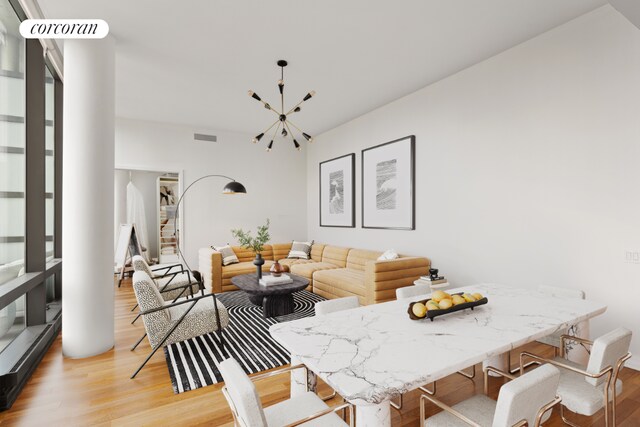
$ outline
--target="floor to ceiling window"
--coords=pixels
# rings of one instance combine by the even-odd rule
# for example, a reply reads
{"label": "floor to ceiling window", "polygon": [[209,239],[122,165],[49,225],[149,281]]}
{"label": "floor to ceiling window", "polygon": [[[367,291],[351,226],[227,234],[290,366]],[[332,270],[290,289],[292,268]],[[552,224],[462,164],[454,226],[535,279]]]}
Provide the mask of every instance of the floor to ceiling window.
{"label": "floor to ceiling window", "polygon": [[[0,289],[6,283],[24,273],[25,243],[25,72],[25,41],[20,35],[18,29],[20,22],[9,3],[5,1],[0,1]],[[0,353],[25,327],[25,299],[24,295],[0,310]]]}
{"label": "floor to ceiling window", "polygon": [[44,54],[44,50],[39,40],[24,40],[19,33],[19,25],[25,15],[17,0],[0,0],[0,390],[0,410],[10,406],[60,329],[61,321],[61,249],[60,245],[61,181],[62,168],[59,157],[62,147],[61,121],[62,83]]}

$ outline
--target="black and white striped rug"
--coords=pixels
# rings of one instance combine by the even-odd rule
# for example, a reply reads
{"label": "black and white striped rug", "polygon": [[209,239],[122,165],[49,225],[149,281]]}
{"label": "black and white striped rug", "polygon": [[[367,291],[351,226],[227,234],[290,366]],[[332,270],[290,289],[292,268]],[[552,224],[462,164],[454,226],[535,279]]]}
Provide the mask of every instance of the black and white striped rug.
{"label": "black and white striped rug", "polygon": [[[250,374],[285,365],[290,361],[290,354],[271,337],[268,330],[270,326],[276,323],[289,321],[314,315],[314,304],[325,299],[320,296],[304,290],[294,293],[295,310],[293,314],[274,318],[262,318],[262,309],[250,303],[244,291],[237,291],[220,294],[217,298],[228,308],[230,323],[223,331],[226,351]],[[221,382],[222,378],[218,369],[218,363],[226,358],[221,352],[216,337],[208,334],[165,347],[164,351],[174,391],[176,394]]]}

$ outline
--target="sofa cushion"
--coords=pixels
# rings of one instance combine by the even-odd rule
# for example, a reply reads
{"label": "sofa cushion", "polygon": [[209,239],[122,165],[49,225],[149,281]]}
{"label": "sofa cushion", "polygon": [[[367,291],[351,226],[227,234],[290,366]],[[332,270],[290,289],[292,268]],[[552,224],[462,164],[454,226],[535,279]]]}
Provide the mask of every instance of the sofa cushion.
{"label": "sofa cushion", "polygon": [[322,256],[324,249],[327,246],[324,244],[316,243],[314,242],[311,249],[311,259],[316,262],[321,262],[322,260]]}
{"label": "sofa cushion", "polygon": [[222,261],[222,265],[225,266],[240,262],[236,255],[233,249],[228,245],[223,246],[211,246],[214,250],[221,253]]}
{"label": "sofa cushion", "polygon": [[365,272],[360,270],[345,268],[339,268],[341,269],[336,269],[316,271],[313,276],[314,280],[314,284],[320,285],[320,283],[326,284],[332,287],[338,288],[358,296],[364,296],[366,292],[365,285]]}
{"label": "sofa cushion", "polygon": [[278,260],[281,265],[286,266],[290,269],[292,265],[297,264],[306,264],[313,263],[316,261],[310,260],[299,259],[291,258],[283,258],[285,259],[280,259]]}
{"label": "sofa cushion", "polygon": [[297,263],[291,266],[290,271],[294,274],[304,277],[312,281],[313,274],[318,271],[338,268],[334,264],[322,262],[312,262],[310,263]]}
{"label": "sofa cushion", "polygon": [[350,248],[341,247],[333,246],[326,246],[323,251],[322,260],[323,263],[330,263],[342,268],[346,267],[347,256],[349,252]]}
{"label": "sofa cushion", "polygon": [[293,241],[291,249],[287,257],[288,258],[306,259],[310,259],[310,255],[312,244],[313,246],[313,241],[309,242],[305,242]]}
{"label": "sofa cushion", "polygon": [[275,260],[281,260],[286,258],[288,254],[291,249],[292,244],[290,242],[288,243],[277,243],[270,245],[272,246],[273,258]]}
{"label": "sofa cushion", "polygon": [[382,252],[376,251],[365,250],[359,249],[351,249],[348,254],[346,264],[347,268],[359,270],[364,271],[366,263],[370,261],[376,261],[380,256]]}
{"label": "sofa cushion", "polygon": [[[238,275],[247,274],[256,272],[256,266],[251,262],[239,262],[241,263],[232,264],[228,266],[222,266],[222,278],[229,278],[234,277]],[[268,271],[273,264],[273,261],[267,259],[262,267],[262,271]]]}
{"label": "sofa cushion", "polygon": [[[232,250],[233,249],[240,262],[254,261],[255,257],[255,253],[250,249],[245,248],[241,246],[232,246]],[[262,257],[266,260],[273,260],[273,249],[271,245],[264,245],[264,248],[262,252]]]}

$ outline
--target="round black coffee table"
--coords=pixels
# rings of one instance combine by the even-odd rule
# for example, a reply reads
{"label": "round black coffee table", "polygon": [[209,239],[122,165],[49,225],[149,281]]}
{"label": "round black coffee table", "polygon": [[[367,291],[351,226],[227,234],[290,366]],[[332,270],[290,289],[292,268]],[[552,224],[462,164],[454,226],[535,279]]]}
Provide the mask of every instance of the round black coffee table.
{"label": "round black coffee table", "polygon": [[293,293],[304,289],[309,285],[309,281],[305,278],[288,273],[293,282],[288,284],[264,286],[259,284],[256,274],[248,274],[235,276],[230,280],[234,285],[248,294],[250,301],[254,304],[263,308],[263,317],[273,317],[294,313],[294,306]]}

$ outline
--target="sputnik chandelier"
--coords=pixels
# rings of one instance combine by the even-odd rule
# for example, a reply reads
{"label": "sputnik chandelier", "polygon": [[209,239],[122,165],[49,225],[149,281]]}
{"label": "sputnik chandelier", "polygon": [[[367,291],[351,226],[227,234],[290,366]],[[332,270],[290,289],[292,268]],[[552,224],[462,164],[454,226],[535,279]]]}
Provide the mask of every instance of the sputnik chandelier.
{"label": "sputnik chandelier", "polygon": [[281,111],[279,111],[263,100],[256,93],[251,90],[247,91],[250,96],[263,104],[265,109],[269,110],[278,116],[277,120],[263,132],[255,136],[252,140],[253,143],[257,143],[268,133],[275,127],[274,131],[266,151],[272,151],[274,140],[280,130],[283,138],[290,136],[296,149],[300,150],[301,147],[294,134],[291,128],[296,129],[309,143],[313,142],[313,138],[308,134],[304,132],[289,120],[289,116],[293,114],[301,111],[301,104],[310,99],[315,95],[315,91],[311,91],[305,95],[302,100],[287,112],[284,109],[284,68],[289,64],[284,60],[280,60],[276,63],[281,69],[281,78],[277,83],[281,98]]}

